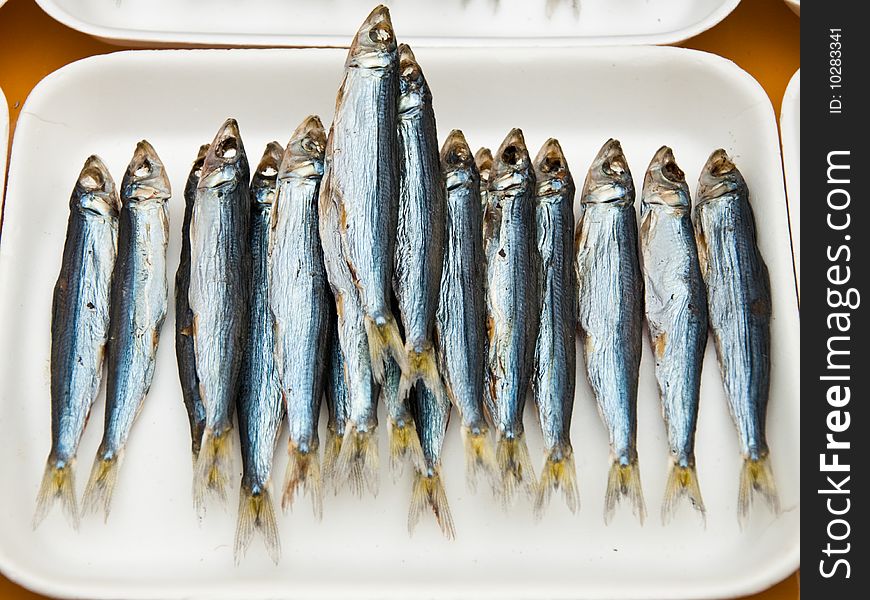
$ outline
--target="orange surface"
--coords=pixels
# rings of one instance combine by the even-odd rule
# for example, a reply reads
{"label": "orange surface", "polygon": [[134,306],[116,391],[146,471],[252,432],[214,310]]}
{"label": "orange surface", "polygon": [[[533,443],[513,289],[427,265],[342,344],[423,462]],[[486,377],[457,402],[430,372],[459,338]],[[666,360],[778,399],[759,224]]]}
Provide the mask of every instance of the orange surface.
{"label": "orange surface", "polygon": [[[743,0],[733,14],[712,30],[691,39],[680,45],[719,54],[732,60],[755,77],[766,89],[778,115],[783,94],[790,78],[800,65],[799,19],[779,0]],[[121,48],[102,43],[55,22],[41,11],[33,0],[10,0],[0,10],[0,83],[10,106],[11,132],[15,125],[21,106],[32,88],[45,76],[68,63],[87,56],[111,52]],[[751,600],[796,600],[799,596],[798,576],[792,576],[766,592],[753,596]],[[0,577],[0,600],[28,600],[41,598]]]}

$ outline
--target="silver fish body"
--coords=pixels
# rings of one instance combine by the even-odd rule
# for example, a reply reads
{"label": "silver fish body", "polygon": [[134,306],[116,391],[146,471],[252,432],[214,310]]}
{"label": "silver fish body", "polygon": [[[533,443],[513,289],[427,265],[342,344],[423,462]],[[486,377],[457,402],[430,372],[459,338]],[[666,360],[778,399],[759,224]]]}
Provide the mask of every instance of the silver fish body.
{"label": "silver fish body", "polygon": [[398,57],[395,37],[387,8],[379,5],[367,18],[354,38],[345,66],[345,76],[337,97],[334,120],[329,135],[330,176],[324,179],[324,192],[339,208],[342,255],[352,272],[358,301],[363,308],[371,361],[377,381],[383,381],[384,364],[389,351],[403,367],[405,362],[403,345],[390,305],[398,205],[397,111],[398,107]]}
{"label": "silver fish body", "polygon": [[691,201],[683,173],[676,163],[671,149],[665,146],[658,151],[652,160],[645,177],[642,199],[640,243],[644,281],[646,316],[655,362],[655,370],[669,441],[671,469],[662,510],[663,522],[670,520],[679,497],[686,495],[702,516],[704,507],[697,482],[694,451],[702,366],[707,339],[707,310],[706,293],[699,265],[694,232],[691,220]]}
{"label": "silver fish body", "polygon": [[376,434],[378,422],[377,409],[380,387],[374,378],[365,321],[366,315],[356,287],[355,274],[345,256],[342,240],[343,209],[341,199],[329,190],[333,169],[331,163],[332,151],[329,138],[324,161],[324,172],[319,199],[319,227],[325,267],[335,301],[336,327],[343,367],[344,385],[343,391],[346,395],[345,427],[342,433],[341,447],[333,473],[336,490],[345,479],[349,482],[354,492],[360,496],[365,488],[376,495],[379,483],[377,440]]}
{"label": "silver fish body", "polygon": [[539,278],[541,299],[539,317],[540,326],[536,341],[533,386],[544,442],[546,457],[540,480],[535,510],[540,515],[548,503],[552,491],[560,489],[571,512],[577,509],[576,477],[570,433],[575,391],[576,353],[575,331],[576,327],[575,300],[576,279],[573,264],[574,199],[575,185],[559,142],[551,138],[542,147],[535,160],[535,176],[537,184],[535,211],[538,250],[541,260]]}
{"label": "silver fish body", "polygon": [[484,214],[488,205],[489,189],[489,183],[493,161],[491,150],[485,147],[480,147],[474,156],[474,162],[479,175],[481,209]]}
{"label": "silver fish body", "polygon": [[51,448],[38,498],[33,524],[37,526],[45,517],[56,499],[60,499],[68,519],[77,528],[79,515],[76,500],[73,470],[79,443],[100,386],[106,345],[109,335],[110,291],[117,250],[119,200],[115,186],[106,166],[99,157],[91,156],[85,162],[70,199],[70,211],[60,271],[53,293],[51,325]]}
{"label": "silver fish body", "polygon": [[198,455],[205,425],[205,409],[200,396],[193,335],[193,314],[189,305],[188,295],[190,283],[190,225],[197,186],[201,173],[202,167],[209,145],[205,144],[201,146],[189,174],[184,191],[185,207],[182,228],[182,244],[179,266],[176,273],[175,284],[175,303],[176,325],[175,336],[176,356],[183,398],[189,421],[191,433],[192,451],[195,462]]}
{"label": "silver fish body", "polygon": [[754,492],[760,494],[776,514],[780,509],[769,460],[769,450],[765,431],[770,379],[770,346],[771,292],[768,270],[758,248],[755,221],[749,199],[749,190],[741,173],[723,150],[717,150],[710,157],[701,173],[694,216],[701,270],[707,289],[709,318],[730,410],[737,428],[743,462],[737,517],[745,523]]}
{"label": "silver fish body", "polygon": [[510,502],[516,486],[523,486],[529,494],[534,492],[535,484],[524,436],[523,411],[533,375],[535,343],[538,331],[539,307],[539,288],[537,278],[539,259],[536,243],[534,198],[535,192],[535,174],[521,131],[516,128],[509,133],[496,154],[490,186],[490,202],[502,207],[498,236],[492,239],[487,267],[488,359],[489,411],[493,418],[497,436],[496,456],[501,471],[504,502]]}
{"label": "silver fish body", "polygon": [[450,413],[450,402],[442,395],[435,394],[419,381],[411,392],[411,410],[414,415],[419,437],[422,445],[423,465],[415,472],[411,503],[408,519],[409,532],[413,532],[427,506],[431,509],[439,527],[446,538],[451,539],[455,538],[455,529],[448,503],[441,472],[441,455]]}
{"label": "silver fish body", "polygon": [[270,142],[267,147],[250,184],[250,234],[251,272],[248,329],[242,368],[237,410],[241,453],[243,466],[238,523],[235,544],[235,560],[240,562],[256,530],[262,531],[269,555],[277,564],[280,554],[280,545],[271,493],[271,476],[274,452],[284,413],[281,391],[276,371],[272,314],[270,308],[270,288],[269,249],[272,230],[272,217],[277,191],[277,177],[283,149],[277,142]]}
{"label": "silver fish body", "polygon": [[442,147],[441,160],[447,191],[445,247],[436,322],[439,366],[448,398],[459,411],[466,459],[467,483],[473,490],[480,475],[492,478],[496,471],[484,406],[486,370],[486,261],[483,249],[482,226],[483,219],[480,195],[481,182],[469,147],[461,131],[453,130]]}
{"label": "silver fish body", "polygon": [[197,373],[200,381],[200,394],[206,413],[206,423],[194,476],[194,504],[199,514],[203,513],[206,492],[210,491],[225,501],[231,466],[232,418],[238,392],[247,330],[250,269],[249,226],[250,216],[249,167],[237,123],[229,118],[219,130],[206,155],[196,193],[190,227],[191,263],[189,302],[194,317],[193,326]]}
{"label": "silver fish body", "polygon": [[645,515],[637,458],[636,438],[637,424],[637,389],[642,346],[643,282],[639,264],[637,223],[634,205],[635,195],[633,181],[619,142],[610,139],[601,149],[589,170],[582,193],[583,214],[577,227],[575,241],[575,265],[577,277],[577,309],[578,327],[583,342],[587,377],[595,396],[601,416],[609,433],[612,462],[608,480],[604,519],[610,521],[619,498],[626,496],[632,504],[632,508],[642,522]]}
{"label": "silver fish body", "polygon": [[328,351],[329,304],[332,300],[328,285],[319,233],[318,200],[323,169],[323,158],[326,141],[324,129],[318,117],[310,116],[299,125],[287,146],[279,169],[277,198],[273,214],[272,237],[270,249],[270,300],[275,332],[275,352],[278,377],[288,417],[290,461],[288,465],[283,501],[286,507],[292,504],[297,488],[305,488],[311,496],[315,512],[319,516],[322,510],[321,497],[318,427]]}
{"label": "silver fish body", "polygon": [[150,387],[154,372],[160,331],[168,309],[168,291],[166,256],[169,234],[169,218],[167,202],[171,194],[169,180],[155,151],[148,142],[142,141],[138,145],[122,181],[118,241],[118,254],[112,279],[109,341],[107,347],[107,401],[104,433],[85,494],[85,508],[95,510],[102,508],[107,519],[118,471],[126,443]]}

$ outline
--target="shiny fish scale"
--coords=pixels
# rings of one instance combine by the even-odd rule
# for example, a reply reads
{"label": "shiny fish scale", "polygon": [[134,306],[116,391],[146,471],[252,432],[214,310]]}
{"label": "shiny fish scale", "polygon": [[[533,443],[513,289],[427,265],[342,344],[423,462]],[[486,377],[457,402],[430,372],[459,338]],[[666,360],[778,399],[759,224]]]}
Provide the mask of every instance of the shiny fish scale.
{"label": "shiny fish scale", "polygon": [[152,381],[159,335],[167,311],[168,289],[166,270],[166,254],[169,232],[169,219],[167,205],[168,194],[151,199],[133,199],[138,186],[128,169],[122,189],[122,207],[119,220],[119,238],[118,257],[113,278],[110,338],[108,349],[108,369],[106,427],[98,455],[103,460],[114,458],[124,445]]}
{"label": "shiny fish scale", "polygon": [[581,242],[577,248],[578,294],[578,325],[583,334],[588,378],[597,399],[600,412],[609,432],[611,448],[620,464],[626,465],[636,460],[636,412],[638,377],[642,343],[643,289],[637,254],[637,231],[636,216],[633,204],[585,204],[579,234]]}
{"label": "shiny fish scale", "polygon": [[700,197],[695,213],[697,233],[704,238],[707,266],[704,272],[708,295],[710,324],[716,344],[730,409],[738,429],[742,455],[757,460],[768,453],[765,429],[770,376],[770,289],[767,269],[755,243],[755,224],[748,201],[748,193],[744,185],[738,192],[705,202]]}
{"label": "shiny fish scale", "polygon": [[487,428],[483,411],[483,399],[485,395],[486,311],[485,283],[486,265],[482,245],[482,214],[479,187],[479,177],[472,162],[467,168],[445,172],[448,188],[446,216],[446,228],[444,257],[436,322],[440,368],[450,398],[458,408],[464,426],[474,433]]}
{"label": "shiny fish scale", "polygon": [[[265,177],[259,168],[251,185],[251,211],[250,234],[251,262],[250,310],[246,349],[242,369],[238,411],[240,444],[244,468],[241,487],[254,493],[262,492],[270,480],[275,446],[284,411],[275,367],[273,325],[270,307],[269,246],[276,183],[274,175]],[[283,149],[273,141],[267,148],[265,161],[271,157],[276,168]]]}

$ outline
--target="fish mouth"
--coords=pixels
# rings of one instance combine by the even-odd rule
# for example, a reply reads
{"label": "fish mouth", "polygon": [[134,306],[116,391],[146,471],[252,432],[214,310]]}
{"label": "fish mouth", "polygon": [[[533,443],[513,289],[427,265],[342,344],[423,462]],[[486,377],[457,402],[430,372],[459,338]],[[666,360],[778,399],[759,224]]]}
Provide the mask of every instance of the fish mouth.
{"label": "fish mouth", "polygon": [[120,209],[120,204],[116,190],[115,184],[107,167],[100,157],[92,154],[85,162],[77,181],[77,191],[73,198],[78,198],[78,204],[84,210],[102,216],[116,216]]}
{"label": "fish mouth", "polygon": [[358,31],[348,55],[348,66],[372,69],[384,69],[393,64],[397,47],[397,43],[390,16],[389,9],[383,5],[379,5],[369,14]]}
{"label": "fish mouth", "polygon": [[294,177],[307,178],[312,177],[317,178],[322,176],[324,171],[323,164],[325,150],[327,143],[326,133],[322,123],[318,116],[310,115],[304,119],[291,136],[283,155],[278,171],[278,179],[284,179]]}
{"label": "fish mouth", "polygon": [[170,197],[170,182],[165,172],[163,164],[152,145],[145,140],[141,140],[137,145],[124,177],[123,189],[127,198],[137,201],[158,200],[164,200]]}

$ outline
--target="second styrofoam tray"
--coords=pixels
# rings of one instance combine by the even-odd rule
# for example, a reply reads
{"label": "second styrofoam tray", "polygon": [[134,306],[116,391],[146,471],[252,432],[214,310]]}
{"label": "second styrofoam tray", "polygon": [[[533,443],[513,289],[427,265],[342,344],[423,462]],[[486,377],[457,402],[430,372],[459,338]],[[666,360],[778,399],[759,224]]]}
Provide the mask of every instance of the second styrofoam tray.
{"label": "second styrofoam tray", "polygon": [[[399,40],[419,46],[553,46],[678,43],[716,25],[738,5],[738,0],[529,0],[388,0]],[[61,23],[112,43],[141,45],[310,46],[346,46],[367,13],[379,2],[375,0],[209,0],[206,5],[200,0],[37,0],[44,10]]]}
{"label": "second styrofoam tray", "polygon": [[[211,138],[226,116],[237,116],[252,162],[272,138],[284,142],[305,115],[316,111],[329,123],[346,53],[339,50],[239,50],[126,52],[85,59],[48,76],[30,95],[16,130],[0,261],[0,434],[6,450],[0,463],[0,480],[14,483],[0,513],[0,568],[10,577],[44,593],[63,597],[168,599],[385,598],[487,599],[718,598],[748,594],[773,584],[796,569],[799,561],[799,333],[775,115],[762,87],[733,63],[712,55],[675,48],[637,47],[545,50],[470,50],[420,49],[417,54],[433,90],[441,140],[451,128],[463,128],[471,144],[497,146],[511,127],[522,126],[533,154],[550,135],[559,137],[579,185],[598,148],[610,136],[621,138],[639,190],[647,163],[660,144],[670,144],[693,186],[710,151],[721,145],[734,155],[753,192],[761,249],[769,266],[773,291],[772,364],[769,439],[784,512],[777,520],[760,507],[745,532],[737,528],[736,507],[739,461],[736,435],[727,408],[711,342],[705,361],[697,448],[698,472],[708,510],[706,529],[685,506],[674,523],[663,528],[658,517],[667,472],[667,445],[650,352],[645,346],[640,380],[638,445],[649,519],[642,528],[624,505],[608,528],[602,518],[608,458],[607,437],[579,363],[573,430],[582,507],[572,516],[557,497],[542,522],[535,523],[525,499],[505,514],[487,493],[467,493],[461,444],[454,420],[444,450],[445,481],[458,532],[454,543],[442,539],[428,514],[412,539],[405,529],[411,477],[393,484],[387,469],[386,439],[380,440],[384,469],[378,498],[326,495],[323,523],[316,523],[304,499],[280,521],[284,553],[280,567],[273,567],[257,541],[240,567],[233,567],[234,500],[225,512],[213,507],[200,527],[192,509],[189,433],[175,365],[172,311],[164,327],[153,386],[128,446],[109,523],[90,517],[77,534],[55,512],[34,532],[29,523],[49,444],[49,330],[51,297],[63,245],[70,191],[86,156],[98,152],[119,179],[138,139],[149,138],[160,154],[172,179],[170,278],[177,264],[183,203],[180,195],[197,147]],[[78,453],[80,494],[101,435],[104,401],[99,399]],[[542,461],[541,437],[530,409],[525,418],[534,464]],[[283,442],[274,465],[276,485],[282,485],[286,460]]]}
{"label": "second styrofoam tray", "polygon": [[780,125],[783,150],[783,158],[787,193],[788,207],[797,291],[800,296],[800,69],[791,78],[782,100]]}

